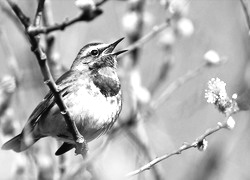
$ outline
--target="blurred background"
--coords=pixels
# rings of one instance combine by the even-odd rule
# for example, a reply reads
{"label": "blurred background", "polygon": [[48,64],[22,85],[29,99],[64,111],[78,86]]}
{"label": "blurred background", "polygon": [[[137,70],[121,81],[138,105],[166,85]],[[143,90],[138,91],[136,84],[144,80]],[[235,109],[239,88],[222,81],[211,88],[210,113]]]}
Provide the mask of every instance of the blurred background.
{"label": "blurred background", "polygon": [[[85,162],[81,156],[74,156],[74,149],[60,157],[53,155],[61,143],[51,138],[42,139],[26,152],[20,153],[0,150],[0,179],[79,179],[110,180],[124,179],[127,173],[140,167],[155,158],[178,149],[185,142],[192,142],[209,128],[216,126],[217,122],[224,120],[224,115],[217,110],[213,105],[207,103],[204,95],[207,83],[212,77],[217,77],[227,83],[226,87],[229,97],[234,93],[240,94],[249,87],[250,77],[249,68],[250,42],[246,17],[240,0],[109,0],[99,6],[103,10],[102,14],[89,22],[78,22],[66,28],[62,31],[55,31],[46,35],[41,35],[41,46],[48,50],[48,42],[46,38],[53,37],[52,54],[48,54],[51,68],[55,78],[59,77],[65,70],[69,68],[81,47],[90,42],[102,42],[109,43],[125,36],[124,42],[120,43],[118,49],[122,49],[127,47],[154,30],[162,24],[168,25],[157,32],[129,54],[120,58],[118,68],[123,90],[123,110],[113,130],[108,134],[90,143],[89,160]],[[0,145],[19,133],[33,110],[49,90],[44,83],[37,61],[33,53],[20,25],[6,2],[1,0],[0,21],[0,73],[1,83],[0,102],[4,102],[0,112]],[[186,179],[198,180],[231,179],[250,179],[249,169],[250,165],[249,111],[242,111],[234,115],[236,126],[232,131],[222,130],[208,137],[208,147],[205,152],[201,152],[196,149],[190,149],[161,162],[152,168],[129,179],[173,179],[177,180]],[[64,22],[65,18],[72,19],[81,13],[83,9],[80,1],[66,0],[45,0],[53,16],[52,24]],[[37,1],[19,0],[17,3],[26,15],[33,20],[37,6]],[[227,59],[227,63],[207,65],[208,58],[203,56],[213,49],[213,59]],[[182,83],[175,82],[180,77],[188,77],[187,71],[192,77]],[[158,104],[148,113],[152,102]],[[166,97],[162,96],[166,90],[170,94]],[[250,8],[250,1],[245,1],[248,8]],[[172,91],[169,87],[175,87]]]}

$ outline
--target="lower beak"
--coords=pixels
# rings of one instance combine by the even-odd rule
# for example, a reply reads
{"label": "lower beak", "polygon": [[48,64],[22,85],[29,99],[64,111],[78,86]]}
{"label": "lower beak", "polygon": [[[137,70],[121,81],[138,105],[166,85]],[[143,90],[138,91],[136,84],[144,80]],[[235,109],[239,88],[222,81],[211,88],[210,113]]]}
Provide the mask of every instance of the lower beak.
{"label": "lower beak", "polygon": [[[115,48],[124,38],[122,38],[108,45],[103,52],[106,54],[112,54],[112,53]],[[117,52],[118,54],[116,55],[123,53],[122,52],[123,51],[118,51],[122,53]]]}
{"label": "lower beak", "polygon": [[113,55],[117,56],[123,53],[129,51],[127,50],[123,50],[116,52],[110,54]]}

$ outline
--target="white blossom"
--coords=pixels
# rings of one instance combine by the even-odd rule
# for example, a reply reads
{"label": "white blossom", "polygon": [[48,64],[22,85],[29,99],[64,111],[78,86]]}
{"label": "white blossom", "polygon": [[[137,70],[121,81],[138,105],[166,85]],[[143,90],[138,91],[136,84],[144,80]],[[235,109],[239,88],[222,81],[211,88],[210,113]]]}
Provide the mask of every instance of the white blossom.
{"label": "white blossom", "polygon": [[227,94],[225,87],[226,87],[226,83],[222,81],[218,78],[212,78],[208,83],[208,89],[205,90],[205,98],[207,98],[207,102],[210,103],[214,104],[219,101],[224,100],[228,97]]}
{"label": "white blossom", "polygon": [[212,65],[216,65],[220,63],[221,62],[221,58],[217,52],[213,50],[210,50],[208,51],[204,54],[204,58],[208,64]]}
{"label": "white blossom", "polygon": [[192,21],[190,19],[186,18],[182,18],[178,20],[177,23],[177,29],[180,34],[185,37],[191,36],[192,35],[194,31],[194,27]]}
{"label": "white blossom", "polygon": [[235,122],[235,121],[231,115],[227,120],[226,124],[227,122],[227,128],[231,130],[234,129],[236,123]]}
{"label": "white blossom", "polygon": [[76,0],[75,3],[76,6],[80,9],[84,11],[92,11],[96,9],[96,6],[94,1],[92,0]]}
{"label": "white blossom", "polygon": [[130,12],[126,14],[125,14],[122,21],[123,26],[126,33],[130,36],[132,36],[138,33],[138,29],[140,25],[141,18],[138,14],[137,12]]}
{"label": "white blossom", "polygon": [[175,34],[172,29],[166,29],[166,30],[162,32],[160,38],[159,37],[159,42],[163,47],[167,47],[167,48],[171,46],[176,42],[176,38]]}
{"label": "white blossom", "polygon": [[189,2],[186,0],[171,0],[170,3],[169,7],[169,11],[174,14],[174,13],[178,13],[182,15],[187,15],[187,14],[189,10]]}

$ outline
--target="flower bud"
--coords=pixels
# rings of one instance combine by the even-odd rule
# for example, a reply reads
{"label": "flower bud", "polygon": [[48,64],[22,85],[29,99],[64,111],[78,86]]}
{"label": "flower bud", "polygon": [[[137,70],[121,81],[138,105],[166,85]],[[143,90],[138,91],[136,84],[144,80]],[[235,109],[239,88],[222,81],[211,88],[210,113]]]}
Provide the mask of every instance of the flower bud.
{"label": "flower bud", "polygon": [[159,42],[164,48],[168,48],[172,46],[176,41],[176,37],[175,34],[172,29],[168,29],[164,31],[161,33],[160,39],[159,37]]}
{"label": "flower bud", "polygon": [[194,27],[192,21],[190,19],[186,18],[182,18],[178,20],[177,23],[177,30],[182,36],[187,37],[192,35],[194,31]]}
{"label": "flower bud", "polygon": [[80,9],[84,11],[92,11],[96,9],[96,6],[94,1],[92,0],[76,0],[75,3],[76,6]]}
{"label": "flower bud", "polygon": [[208,145],[208,141],[206,139],[202,139],[204,140],[198,142],[197,146],[198,150],[203,151],[205,151],[207,149]]}
{"label": "flower bud", "polygon": [[226,125],[227,123],[227,128],[231,130],[234,129],[236,123],[235,122],[235,121],[231,115],[227,120]]}
{"label": "flower bud", "polygon": [[187,14],[189,9],[189,5],[187,1],[188,0],[171,0],[169,6],[169,10],[172,14],[176,14],[176,13],[181,15],[182,16],[188,15]]}
{"label": "flower bud", "polygon": [[206,61],[208,65],[216,65],[220,63],[221,61],[221,59],[219,55],[216,51],[212,50],[207,51],[204,55],[204,58]]}

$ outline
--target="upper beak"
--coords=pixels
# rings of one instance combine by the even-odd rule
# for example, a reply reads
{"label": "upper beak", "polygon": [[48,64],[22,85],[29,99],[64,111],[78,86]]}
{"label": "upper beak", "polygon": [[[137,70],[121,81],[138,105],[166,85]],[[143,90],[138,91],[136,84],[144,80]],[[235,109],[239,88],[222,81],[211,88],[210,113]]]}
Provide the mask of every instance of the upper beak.
{"label": "upper beak", "polygon": [[109,55],[118,55],[123,53],[127,51],[128,50],[123,50],[116,52],[112,53],[115,48],[124,38],[122,38],[110,44],[106,47],[105,48],[103,52],[104,54]]}

